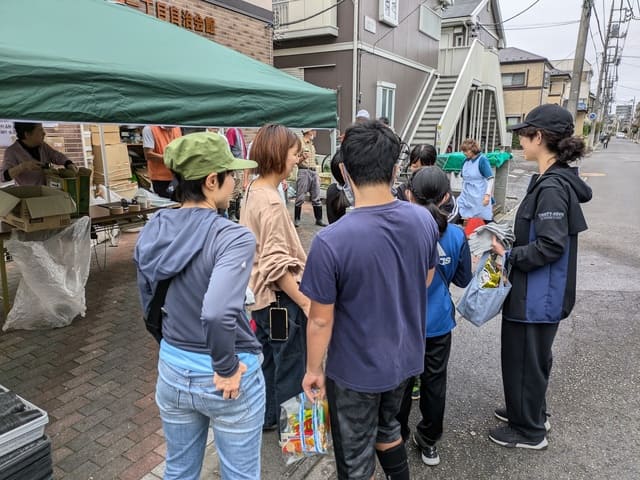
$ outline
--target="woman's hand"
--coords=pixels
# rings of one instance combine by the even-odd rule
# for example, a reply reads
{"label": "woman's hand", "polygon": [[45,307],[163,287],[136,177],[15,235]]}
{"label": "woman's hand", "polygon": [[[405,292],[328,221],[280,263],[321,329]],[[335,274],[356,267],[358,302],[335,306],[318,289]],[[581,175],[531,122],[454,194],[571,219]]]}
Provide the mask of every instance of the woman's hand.
{"label": "woman's hand", "polygon": [[482,201],[483,205],[484,206],[485,206],[489,205],[491,197],[489,194],[485,194]]}
{"label": "woman's hand", "polygon": [[231,377],[223,377],[214,372],[214,379],[213,377],[214,384],[217,390],[221,390],[223,394],[223,399],[236,399],[239,395],[239,391],[241,380],[241,376],[246,372],[247,368],[244,363],[240,362],[237,370]]}
{"label": "woman's hand", "polygon": [[492,241],[492,251],[497,254],[501,256],[505,256],[506,250],[504,246],[500,240],[494,235]]}

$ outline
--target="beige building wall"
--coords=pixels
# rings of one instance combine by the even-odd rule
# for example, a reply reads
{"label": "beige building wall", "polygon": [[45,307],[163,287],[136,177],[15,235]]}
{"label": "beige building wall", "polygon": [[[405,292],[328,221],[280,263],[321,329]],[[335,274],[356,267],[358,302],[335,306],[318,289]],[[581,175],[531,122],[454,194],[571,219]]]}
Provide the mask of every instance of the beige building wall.
{"label": "beige building wall", "polygon": [[511,87],[503,85],[504,98],[505,104],[505,116],[512,117],[518,116],[522,118],[531,110],[537,106],[548,102],[549,88],[543,88],[546,65],[542,62],[532,63],[506,64],[501,65],[501,73],[525,73],[525,85]]}

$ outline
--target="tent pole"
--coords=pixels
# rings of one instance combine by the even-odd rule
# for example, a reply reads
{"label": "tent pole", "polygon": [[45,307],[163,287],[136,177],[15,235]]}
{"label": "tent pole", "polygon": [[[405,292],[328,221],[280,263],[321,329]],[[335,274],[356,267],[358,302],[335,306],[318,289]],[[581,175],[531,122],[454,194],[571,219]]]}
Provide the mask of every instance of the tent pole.
{"label": "tent pole", "polygon": [[107,195],[106,201],[109,203],[111,202],[108,173],[108,168],[106,152],[104,134],[103,123],[98,124],[100,140],[100,146],[103,163],[104,177],[105,187]]}

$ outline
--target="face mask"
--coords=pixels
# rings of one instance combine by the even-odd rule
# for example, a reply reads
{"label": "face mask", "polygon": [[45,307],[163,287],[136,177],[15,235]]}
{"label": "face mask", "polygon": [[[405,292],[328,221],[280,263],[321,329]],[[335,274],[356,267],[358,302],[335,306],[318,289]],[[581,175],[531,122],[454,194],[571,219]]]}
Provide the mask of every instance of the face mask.
{"label": "face mask", "polygon": [[347,170],[343,163],[341,162],[340,167],[342,171],[345,183],[343,189],[346,197],[352,207],[355,205],[355,197],[349,181],[349,175]]}

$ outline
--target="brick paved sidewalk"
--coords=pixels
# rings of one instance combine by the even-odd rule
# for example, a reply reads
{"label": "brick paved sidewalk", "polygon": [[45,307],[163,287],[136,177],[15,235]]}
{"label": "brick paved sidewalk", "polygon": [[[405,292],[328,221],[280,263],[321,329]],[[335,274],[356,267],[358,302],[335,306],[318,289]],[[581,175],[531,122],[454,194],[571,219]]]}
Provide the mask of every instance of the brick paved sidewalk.
{"label": "brick paved sidewalk", "polygon": [[[99,269],[94,256],[86,290],[87,315],[60,329],[0,333],[0,384],[4,385],[48,412],[50,422],[46,430],[52,441],[55,479],[79,480],[156,478],[162,474],[165,448],[161,425],[154,399],[157,362],[157,344],[145,330],[139,306],[132,252],[138,234],[122,233],[118,248],[98,246],[100,264],[106,247],[107,262],[105,271]],[[301,472],[308,469],[297,466],[298,476],[286,468],[279,455],[275,438],[265,438],[263,453],[263,478],[302,478]],[[306,249],[315,231],[311,207],[307,202],[304,209],[303,224],[300,234]],[[11,290],[15,291],[20,277],[13,263],[8,263],[8,270]],[[217,479],[215,460],[210,455],[204,469]]]}

